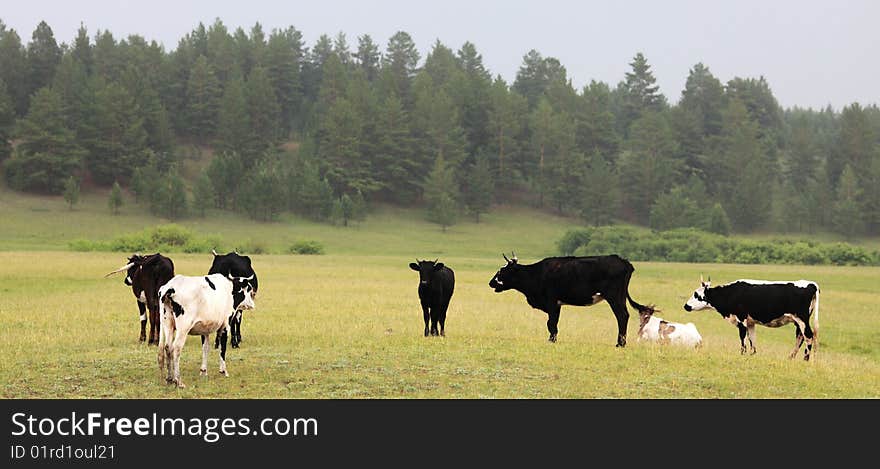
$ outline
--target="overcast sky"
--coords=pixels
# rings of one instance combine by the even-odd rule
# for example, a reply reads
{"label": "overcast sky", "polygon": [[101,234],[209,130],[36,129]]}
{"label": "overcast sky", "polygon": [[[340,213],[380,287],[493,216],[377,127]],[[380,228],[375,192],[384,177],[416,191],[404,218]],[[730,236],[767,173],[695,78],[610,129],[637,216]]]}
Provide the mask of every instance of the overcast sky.
{"label": "overcast sky", "polygon": [[560,60],[577,89],[594,79],[613,85],[623,79],[633,56],[640,51],[647,57],[661,90],[672,104],[677,102],[691,66],[702,61],[723,83],[735,77],[765,77],[781,105],[819,108],[830,104],[837,110],[855,101],[864,105],[880,103],[880,27],[880,0],[733,0],[603,1],[438,0],[430,3],[412,0],[308,1],[226,0],[75,1],[0,0],[0,18],[8,27],[16,30],[26,45],[40,20],[45,20],[53,30],[57,41],[71,43],[82,21],[92,38],[98,30],[108,30],[118,39],[134,33],[163,44],[168,51],[175,49],[179,39],[202,22],[207,26],[219,17],[231,32],[239,26],[248,31],[258,21],[268,34],[272,29],[293,26],[301,32],[309,48],[321,34],[344,32],[352,49],[356,48],[358,35],[369,34],[383,52],[390,36],[401,30],[411,34],[423,59],[437,39],[455,51],[467,40],[475,44],[490,72],[512,82],[525,54],[531,49]]}

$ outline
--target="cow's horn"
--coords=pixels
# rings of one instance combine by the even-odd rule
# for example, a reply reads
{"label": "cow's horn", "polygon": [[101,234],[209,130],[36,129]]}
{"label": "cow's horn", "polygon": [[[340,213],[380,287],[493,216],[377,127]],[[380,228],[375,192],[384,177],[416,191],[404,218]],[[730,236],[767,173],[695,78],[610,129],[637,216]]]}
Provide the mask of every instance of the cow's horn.
{"label": "cow's horn", "polygon": [[707,282],[711,282],[711,275],[709,275],[707,281]]}
{"label": "cow's horn", "polygon": [[502,253],[502,255],[507,262],[509,263],[510,261],[511,260],[507,258],[506,254]]}
{"label": "cow's horn", "polygon": [[435,264],[439,261],[439,257],[437,258],[436,258],[434,262]]}
{"label": "cow's horn", "polygon": [[701,284],[704,283],[705,283],[704,280],[702,273],[700,279]]}
{"label": "cow's horn", "polygon": [[218,256],[218,254],[215,249],[211,249],[213,250],[211,251],[214,256]]}
{"label": "cow's horn", "polygon": [[113,274],[126,270],[134,265],[134,263],[129,263],[124,266],[105,275],[104,278],[108,277]]}
{"label": "cow's horn", "polygon": [[515,261],[517,261],[517,257],[514,251],[512,251],[512,259]]}

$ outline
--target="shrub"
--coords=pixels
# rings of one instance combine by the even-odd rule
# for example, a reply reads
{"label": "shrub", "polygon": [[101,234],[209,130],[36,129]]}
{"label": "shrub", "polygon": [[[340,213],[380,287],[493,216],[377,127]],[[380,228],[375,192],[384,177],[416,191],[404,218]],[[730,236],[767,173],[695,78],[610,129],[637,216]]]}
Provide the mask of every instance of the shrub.
{"label": "shrub", "polygon": [[319,242],[311,240],[305,240],[301,241],[298,241],[291,245],[288,251],[291,254],[316,255],[324,254],[324,248]]}
{"label": "shrub", "polygon": [[243,241],[236,244],[234,250],[241,254],[264,254],[268,252],[268,249],[264,241],[254,240],[249,238],[249,239]]}

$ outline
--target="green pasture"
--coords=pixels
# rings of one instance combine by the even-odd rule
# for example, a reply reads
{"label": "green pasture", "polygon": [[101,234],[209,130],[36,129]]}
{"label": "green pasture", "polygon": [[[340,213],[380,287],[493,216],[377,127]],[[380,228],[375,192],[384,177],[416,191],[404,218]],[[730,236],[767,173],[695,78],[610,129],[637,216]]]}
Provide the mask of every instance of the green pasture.
{"label": "green pasture", "polygon": [[[500,253],[515,250],[523,264],[554,254],[556,240],[579,222],[524,208],[498,207],[478,224],[465,219],[445,232],[423,220],[422,210],[381,207],[353,227],[330,226],[286,215],[275,223],[257,223],[224,211],[178,222],[198,235],[219,237],[227,250],[245,240],[271,254],[250,254],[261,281],[256,310],[244,314],[242,348],[228,351],[228,379],[217,374],[218,354],[212,349],[208,377],[199,377],[200,340],[191,335],[181,359],[182,378],[187,388],[180,390],[165,385],[156,363],[156,348],[138,342],[139,323],[135,298],[120,276],[102,277],[125,263],[127,253],[68,252],[71,239],[102,241],[170,221],[148,215],[128,197],[119,217],[108,213],[105,192],[87,191],[72,212],[60,197],[23,196],[0,187],[0,344],[5,355],[0,368],[0,398],[16,398],[590,398],[880,398],[880,267],[786,266],[638,263],[629,289],[637,302],[657,304],[664,319],[695,322],[705,341],[700,351],[636,342],[637,317],[630,317],[628,347],[615,349],[616,321],[605,302],[589,308],[563,306],[558,344],[547,343],[546,315],[529,307],[519,292],[494,293],[487,283],[502,262]],[[680,307],[696,287],[701,273],[719,284],[739,278],[815,280],[821,285],[819,347],[812,362],[786,359],[795,339],[793,324],[777,329],[757,328],[757,356],[740,356],[738,332],[713,311],[687,313]],[[418,275],[407,267],[415,258],[440,258],[456,271],[457,284],[448,314],[446,338],[425,338],[417,293]],[[208,271],[211,255],[170,253],[179,274],[198,275]],[[298,240],[316,240],[325,247],[326,256],[282,255]]]}
{"label": "green pasture", "polygon": [[[212,348],[208,377],[199,377],[200,349],[198,336],[190,336],[181,359],[182,378],[188,387],[180,390],[165,385],[156,365],[156,348],[137,343],[138,323],[134,296],[119,276],[102,278],[125,261],[119,253],[0,252],[0,338],[5,356],[0,374],[0,395],[5,398],[204,398],[880,398],[880,332],[878,268],[720,265],[637,263],[630,290],[637,302],[656,303],[667,320],[695,322],[706,345],[698,350],[636,342],[637,321],[630,319],[628,347],[615,349],[615,320],[605,302],[590,308],[563,307],[558,344],[547,343],[546,315],[530,308],[518,292],[496,293],[486,285],[500,263],[495,257],[444,256],[444,260],[456,271],[457,285],[448,316],[446,338],[425,338],[416,291],[418,278],[406,265],[417,252],[403,248],[399,256],[337,255],[314,256],[258,255],[252,257],[262,283],[256,309],[244,315],[242,348],[228,351],[229,378],[217,374],[218,356]],[[710,274],[716,283],[747,277],[770,279],[808,278],[820,283],[820,346],[812,362],[786,359],[794,341],[794,326],[757,329],[757,356],[740,356],[737,330],[712,311],[687,313],[680,307],[696,286],[700,273]],[[195,275],[208,271],[210,255],[172,254],[178,273]],[[528,252],[520,252],[521,262],[533,261]]]}

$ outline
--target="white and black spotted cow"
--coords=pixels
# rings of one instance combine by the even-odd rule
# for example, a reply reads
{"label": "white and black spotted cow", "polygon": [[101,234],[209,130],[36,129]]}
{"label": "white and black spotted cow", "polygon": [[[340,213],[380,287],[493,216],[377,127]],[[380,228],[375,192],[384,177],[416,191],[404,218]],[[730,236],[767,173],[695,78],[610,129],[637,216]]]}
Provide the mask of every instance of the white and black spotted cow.
{"label": "white and black spotted cow", "polygon": [[[226,330],[229,325],[229,312],[238,309],[253,309],[254,305],[249,278],[226,276],[218,273],[205,276],[190,276],[176,275],[159,289],[161,325],[159,341],[158,361],[160,373],[167,372],[166,381],[184,387],[180,377],[179,358],[188,335],[200,335],[202,343],[202,360],[200,371],[202,375],[207,374],[207,357],[209,346],[207,339],[211,333]],[[222,334],[219,370],[221,374],[228,376],[225,360],[226,344],[226,335]]]}
{"label": "white and black spotted cow", "polygon": [[[790,323],[796,324],[796,345],[789,358],[793,358],[805,341],[806,345],[804,360],[809,360],[814,340],[818,348],[819,308],[819,288],[816,282],[806,280],[788,281],[770,281],[742,279],[723,285],[712,287],[701,279],[701,286],[695,290],[684,306],[685,311],[693,311],[708,308],[713,308],[732,324],[738,328],[741,342],[741,354],[746,352],[745,339],[747,332],[752,354],[756,353],[755,342],[755,324],[770,327],[778,327]],[[815,326],[811,328],[810,319],[815,310]]]}

